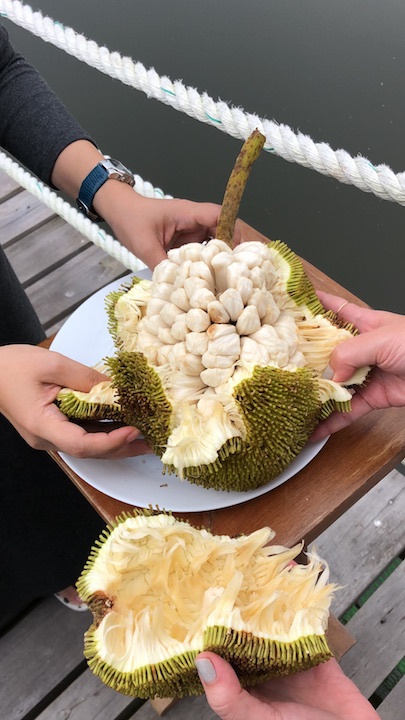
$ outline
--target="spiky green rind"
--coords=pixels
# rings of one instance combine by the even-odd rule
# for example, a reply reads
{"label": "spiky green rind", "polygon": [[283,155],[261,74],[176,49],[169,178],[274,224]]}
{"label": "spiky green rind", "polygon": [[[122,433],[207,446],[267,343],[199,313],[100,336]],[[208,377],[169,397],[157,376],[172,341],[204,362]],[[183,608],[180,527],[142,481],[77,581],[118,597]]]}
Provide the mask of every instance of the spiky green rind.
{"label": "spiky green rind", "polygon": [[282,642],[268,638],[256,637],[249,633],[224,627],[210,627],[205,630],[200,650],[187,651],[166,661],[138,668],[131,672],[122,672],[112,667],[100,658],[98,651],[97,627],[94,623],[85,634],[84,654],[93,673],[98,676],[105,684],[126,695],[147,699],[155,697],[180,697],[203,694],[203,688],[196,672],[195,659],[199,652],[212,651],[226,659],[232,665],[238,676],[242,686],[256,685],[271,677],[291,674],[308,669],[328,660],[332,657],[325,636],[310,635],[291,642]]}
{"label": "spiky green rind", "polygon": [[198,677],[194,660],[198,651],[187,651],[166,661],[142,667],[130,672],[122,672],[112,667],[106,662],[100,659],[98,652],[98,644],[95,625],[92,625],[85,634],[84,653],[90,668],[105,684],[123,694],[144,699],[156,697],[182,697],[190,695],[198,695],[203,693],[203,689]]}
{"label": "spiky green rind", "polygon": [[65,415],[71,419],[82,420],[107,420],[119,422],[124,422],[122,411],[120,405],[116,404],[107,404],[95,402],[88,402],[77,396],[75,392],[72,390],[57,398],[55,402],[58,407]]}
{"label": "spiky green rind", "polygon": [[159,376],[142,353],[121,351],[114,357],[109,359],[108,364],[112,372],[114,386],[117,388],[122,405],[124,420],[129,425],[135,425],[142,433],[156,454],[160,456],[164,453],[167,441],[172,431],[171,423],[172,407],[165,394]]}
{"label": "spiky green rind", "polygon": [[337,411],[342,413],[351,411],[351,400],[342,401],[338,401],[331,399],[322,404],[320,416],[320,420],[327,419],[333,412]]}
{"label": "spiky green rind", "polygon": [[277,251],[290,267],[290,275],[288,280],[286,289],[288,293],[294,300],[297,305],[302,305],[307,306],[314,315],[321,314],[335,326],[348,331],[353,335],[357,335],[358,331],[353,324],[345,321],[332,311],[324,308],[317,295],[313,285],[306,273],[301,260],[286,244],[281,241],[278,240],[274,241],[270,241],[267,246]]}
{"label": "spiky green rind", "polygon": [[[273,367],[260,367],[256,366],[251,377],[241,382],[234,390],[234,397],[246,428],[247,440],[235,439],[226,442],[219,451],[219,459],[214,464],[186,468],[182,473],[191,482],[207,487],[229,491],[247,491],[263,485],[279,475],[294,459],[302,449],[319,421],[322,406],[312,370],[306,367],[291,372]],[[173,465],[166,468],[170,474],[176,472]]]}
{"label": "spiky green rind", "polygon": [[130,281],[123,283],[118,290],[114,290],[108,294],[105,299],[105,308],[107,315],[107,326],[111,336],[116,342],[117,330],[117,321],[115,315],[115,307],[119,299],[129,291],[134,286],[141,282],[141,277],[133,276]]}
{"label": "spiky green rind", "polygon": [[314,315],[326,313],[325,309],[321,303],[309,278],[306,273],[301,260],[284,242],[277,240],[269,242],[267,246],[277,251],[290,267],[290,274],[287,283],[286,289],[289,294],[297,305],[302,305],[307,306]]}
{"label": "spiky green rind", "polygon": [[258,637],[244,631],[237,631],[223,627],[210,627],[205,630],[204,637],[204,650],[215,652],[231,663],[237,673],[242,685],[254,685],[272,676],[287,675],[308,669],[330,659],[332,654],[324,635],[309,635],[290,642],[285,642],[263,637]]}
{"label": "spiky green rind", "polygon": [[[241,382],[234,390],[234,397],[246,430],[247,439],[233,438],[224,443],[218,453],[218,459],[209,465],[191,466],[183,469],[183,477],[198,485],[219,490],[246,492],[266,484],[285,470],[304,447],[317,424],[336,410],[350,411],[350,402],[341,403],[331,399],[322,404],[317,387],[317,381],[312,369],[308,367],[290,371],[273,367],[258,367],[254,369],[251,377]],[[121,402],[124,422],[139,428],[156,454],[162,457],[173,428],[173,418],[172,407],[166,396],[159,376],[141,352],[121,352],[108,361]],[[177,475],[177,469],[171,465],[166,465],[163,471]]]}

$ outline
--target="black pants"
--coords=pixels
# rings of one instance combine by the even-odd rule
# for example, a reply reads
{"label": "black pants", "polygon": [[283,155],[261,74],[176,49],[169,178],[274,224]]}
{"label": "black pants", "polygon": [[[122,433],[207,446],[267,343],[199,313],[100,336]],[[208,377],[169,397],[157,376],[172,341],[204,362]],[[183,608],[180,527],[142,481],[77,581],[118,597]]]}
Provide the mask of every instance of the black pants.
{"label": "black pants", "polygon": [[[62,589],[75,582],[84,564],[91,546],[103,528],[105,524],[63,472],[45,452],[34,450],[26,444],[6,419],[0,415],[0,515],[1,519],[0,570],[0,628],[4,627],[27,606],[35,600]],[[19,343],[36,344],[45,338],[43,329],[0,246],[0,345]]]}

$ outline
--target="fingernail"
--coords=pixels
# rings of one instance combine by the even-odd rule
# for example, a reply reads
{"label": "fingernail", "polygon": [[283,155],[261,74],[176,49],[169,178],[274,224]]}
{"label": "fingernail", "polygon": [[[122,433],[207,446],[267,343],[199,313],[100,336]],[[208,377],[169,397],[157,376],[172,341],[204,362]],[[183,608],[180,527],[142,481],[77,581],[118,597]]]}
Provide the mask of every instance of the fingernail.
{"label": "fingernail", "polygon": [[205,658],[197,659],[196,658],[195,662],[198,673],[201,680],[206,683],[209,684],[215,681],[217,678],[216,672],[214,666],[210,660]]}
{"label": "fingernail", "polygon": [[128,435],[126,440],[128,444],[132,442],[139,437],[139,431],[136,429],[135,429],[130,433]]}

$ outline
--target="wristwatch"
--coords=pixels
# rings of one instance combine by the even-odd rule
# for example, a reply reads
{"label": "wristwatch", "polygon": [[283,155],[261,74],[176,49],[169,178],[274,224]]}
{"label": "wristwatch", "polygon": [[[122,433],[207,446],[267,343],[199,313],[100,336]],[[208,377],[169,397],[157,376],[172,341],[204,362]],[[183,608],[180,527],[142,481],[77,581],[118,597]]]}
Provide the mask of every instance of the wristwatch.
{"label": "wristwatch", "polygon": [[94,169],[89,173],[82,183],[80,189],[76,202],[79,210],[93,221],[100,222],[104,219],[96,214],[92,206],[94,197],[96,193],[109,178],[125,183],[133,187],[135,183],[134,174],[119,161],[108,156],[104,156],[104,159],[98,163]]}

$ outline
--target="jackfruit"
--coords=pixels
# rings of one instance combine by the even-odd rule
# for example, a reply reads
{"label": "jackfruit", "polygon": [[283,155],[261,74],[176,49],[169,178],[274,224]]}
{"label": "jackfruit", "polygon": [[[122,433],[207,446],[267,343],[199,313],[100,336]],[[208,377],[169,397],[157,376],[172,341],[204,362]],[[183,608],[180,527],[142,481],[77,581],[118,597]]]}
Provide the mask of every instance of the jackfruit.
{"label": "jackfruit", "polygon": [[[357,331],[322,306],[298,256],[282,242],[244,242],[233,248],[222,239],[215,238],[203,244],[191,243],[168,251],[168,257],[155,268],[151,281],[137,278],[107,298],[108,323],[118,352],[108,362],[115,402],[125,423],[138,427],[157,455],[161,458],[165,471],[202,486],[221,490],[248,491],[265,484],[280,474],[300,452],[318,423],[335,410],[349,411],[352,390],[327,378],[331,351]],[[75,405],[82,417],[92,415],[93,391],[74,404],[71,393],[65,391],[58,399],[62,410],[73,418]],[[240,175],[249,171],[242,165],[247,155],[242,153],[242,161],[236,164],[236,195],[233,199],[234,223],[241,192]],[[235,178],[231,176],[223,204],[228,219],[220,233],[229,240],[229,197],[234,194]],[[364,382],[369,368],[363,368],[344,385]]]}
{"label": "jackfruit", "polygon": [[[93,386],[90,392],[83,392],[67,388],[63,388],[59,391],[57,399],[57,404],[61,411],[69,417],[78,420],[99,420],[122,421],[122,411],[116,391],[113,386],[111,380],[106,379]],[[93,366],[100,372],[108,376],[110,375],[109,368],[101,362]]]}
{"label": "jackfruit", "polygon": [[325,635],[331,598],[336,586],[328,582],[328,567],[314,554],[309,554],[308,564],[293,564],[302,547],[301,543],[290,549],[268,543],[275,534],[268,526],[243,537],[216,536],[204,529],[199,530],[169,514],[145,510],[119,519],[100,536],[77,583],[78,592],[93,614],[93,623],[85,635],[84,652],[91,670],[107,685],[122,693],[143,698],[195,695],[204,692],[194,665],[195,656],[202,650],[212,650],[231,662],[243,685],[254,685],[272,676],[291,674],[328,660],[332,656]]}

